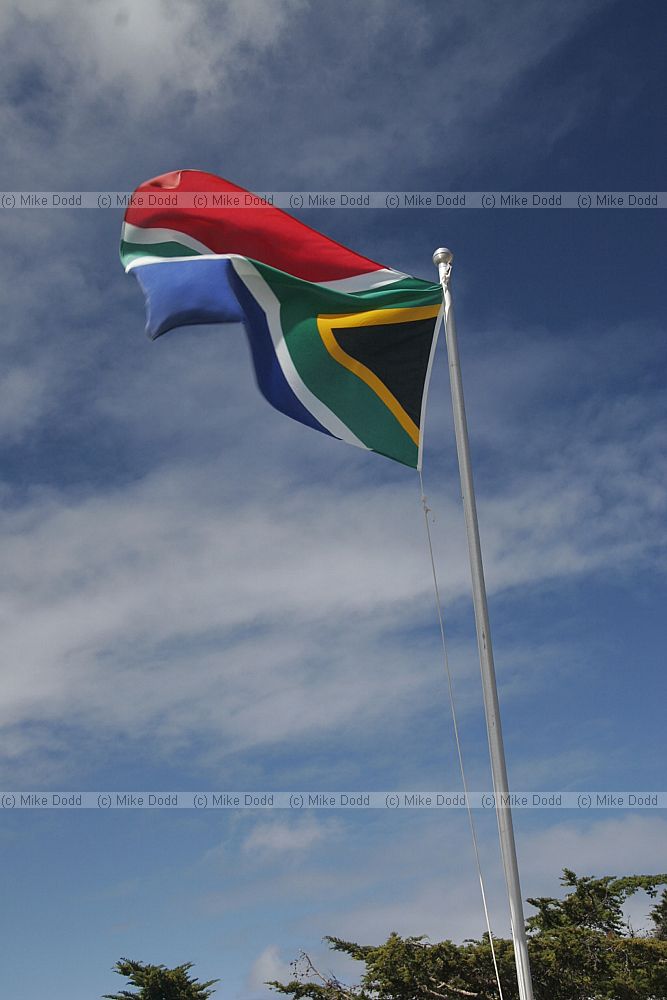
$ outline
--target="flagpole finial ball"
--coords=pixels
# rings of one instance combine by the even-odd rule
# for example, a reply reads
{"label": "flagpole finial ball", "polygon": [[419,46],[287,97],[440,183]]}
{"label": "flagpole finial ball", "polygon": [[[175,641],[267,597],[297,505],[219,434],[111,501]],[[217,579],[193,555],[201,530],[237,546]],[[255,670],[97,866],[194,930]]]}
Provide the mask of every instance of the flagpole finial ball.
{"label": "flagpole finial ball", "polygon": [[436,266],[443,264],[451,264],[453,260],[453,252],[446,248],[438,248],[433,255],[433,261]]}

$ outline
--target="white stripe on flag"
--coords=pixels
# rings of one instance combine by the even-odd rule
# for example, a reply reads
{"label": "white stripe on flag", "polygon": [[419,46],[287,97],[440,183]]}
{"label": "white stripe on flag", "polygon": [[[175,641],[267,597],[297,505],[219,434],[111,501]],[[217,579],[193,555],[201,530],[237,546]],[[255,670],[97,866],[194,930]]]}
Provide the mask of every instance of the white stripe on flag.
{"label": "white stripe on flag", "polygon": [[[134,244],[149,245],[154,243],[175,242],[194,250],[201,254],[212,254],[210,248],[187,234],[176,230],[153,227],[139,227],[124,221],[121,235],[121,239]],[[162,257],[158,259],[166,259]]]}
{"label": "white stripe on flag", "polygon": [[377,270],[356,275],[350,277],[317,283],[322,286],[332,290],[351,293],[357,291],[362,291],[392,283],[406,278],[407,274],[386,268],[382,268]]}
{"label": "white stripe on flag", "polygon": [[245,257],[230,255],[234,269],[249,291],[264,311],[278,361],[289,386],[302,404],[332,435],[348,443],[366,450],[371,450],[351,432],[349,428],[316,396],[307,387],[296,370],[285,341],[280,320],[280,302],[251,262]]}
{"label": "white stripe on flag", "polygon": [[[146,245],[148,251],[152,242],[178,242],[200,252],[197,259],[216,259],[247,260],[248,258],[238,254],[216,254],[195,240],[176,231],[163,229],[140,229],[125,223],[125,227],[133,230],[136,235],[128,233],[127,239],[123,231],[122,238],[129,242]],[[388,268],[383,268],[374,271],[334,280],[314,283],[331,290],[352,293],[386,285],[404,279],[408,275]],[[145,256],[135,258],[126,265],[126,272],[137,266],[153,263],[192,260],[192,256],[182,256],[166,257],[147,253]],[[147,234],[157,234],[154,239]]]}

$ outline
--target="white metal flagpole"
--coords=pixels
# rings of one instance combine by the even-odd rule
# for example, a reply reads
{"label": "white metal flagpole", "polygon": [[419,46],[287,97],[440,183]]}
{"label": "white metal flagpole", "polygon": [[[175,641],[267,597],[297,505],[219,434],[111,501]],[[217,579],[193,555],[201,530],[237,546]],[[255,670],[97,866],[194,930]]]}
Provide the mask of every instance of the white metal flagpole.
{"label": "white metal flagpole", "polygon": [[494,791],[502,859],[508,895],[520,1000],[533,1000],[533,994],[522,900],[510,803],[510,798],[500,716],[478,524],[457,340],[450,289],[453,253],[445,248],[439,248],[433,255],[443,289],[444,301],[444,320],[457,450],[470,560],[475,618]]}

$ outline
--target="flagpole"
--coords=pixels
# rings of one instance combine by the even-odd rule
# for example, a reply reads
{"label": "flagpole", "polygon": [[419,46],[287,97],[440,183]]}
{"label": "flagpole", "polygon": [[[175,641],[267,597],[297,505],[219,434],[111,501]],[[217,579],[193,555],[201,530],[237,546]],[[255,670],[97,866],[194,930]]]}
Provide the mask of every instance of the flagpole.
{"label": "flagpole", "polygon": [[511,923],[520,1000],[533,1000],[533,993],[511,810],[509,788],[503,742],[479,533],[457,340],[450,289],[453,253],[445,248],[439,248],[432,256],[438,270],[444,298],[444,323],[452,399],[455,433],[471,570],[474,609],[486,720],[501,852],[509,901]]}

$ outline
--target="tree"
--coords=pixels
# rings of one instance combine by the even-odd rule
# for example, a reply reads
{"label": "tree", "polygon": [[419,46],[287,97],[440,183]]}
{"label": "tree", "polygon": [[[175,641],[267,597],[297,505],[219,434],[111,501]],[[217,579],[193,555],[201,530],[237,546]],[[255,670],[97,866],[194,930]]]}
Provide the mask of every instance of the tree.
{"label": "tree", "polygon": [[[623,905],[630,896],[642,889],[655,898],[659,886],[667,885],[667,874],[600,878],[580,877],[566,868],[560,882],[570,890],[562,900],[548,897],[527,900],[538,912],[527,921],[530,955],[536,1000],[667,1000],[667,891],[650,912],[654,931],[637,936],[623,919]],[[462,997],[497,1000],[498,993],[488,935],[459,944],[448,940],[431,944],[422,937],[402,937],[394,933],[380,946],[368,946],[328,936],[330,947],[363,963],[365,968],[358,985],[345,985],[332,976],[320,972],[305,953],[295,965],[295,975],[291,983],[270,982],[272,988],[297,1000],[458,1000]],[[512,941],[495,938],[494,943],[504,1000],[518,1000]]]}
{"label": "tree", "polygon": [[571,871],[565,868],[561,882],[573,890],[562,899],[541,898],[528,900],[539,912],[527,921],[532,944],[531,961],[535,955],[536,979],[540,986],[540,996],[552,996],[554,1000],[567,1000],[571,997],[589,997],[607,1000],[644,1000],[667,997],[667,941],[660,939],[655,906],[650,915],[655,929],[651,934],[640,936],[634,934],[623,918],[623,903],[641,888],[652,897],[657,896],[657,887],[667,883],[667,875],[590,878],[579,878]]}
{"label": "tree", "polygon": [[220,980],[212,980],[201,984],[189,975],[189,970],[193,967],[193,963],[186,963],[170,969],[162,965],[152,965],[122,958],[113,966],[115,971],[129,980],[129,985],[138,987],[138,992],[123,990],[116,994],[104,995],[105,1000],[207,1000],[215,991],[209,988]]}
{"label": "tree", "polygon": [[655,926],[655,931],[654,936],[662,941],[667,941],[667,890],[662,893],[661,901],[653,907],[650,913],[651,918]]}

